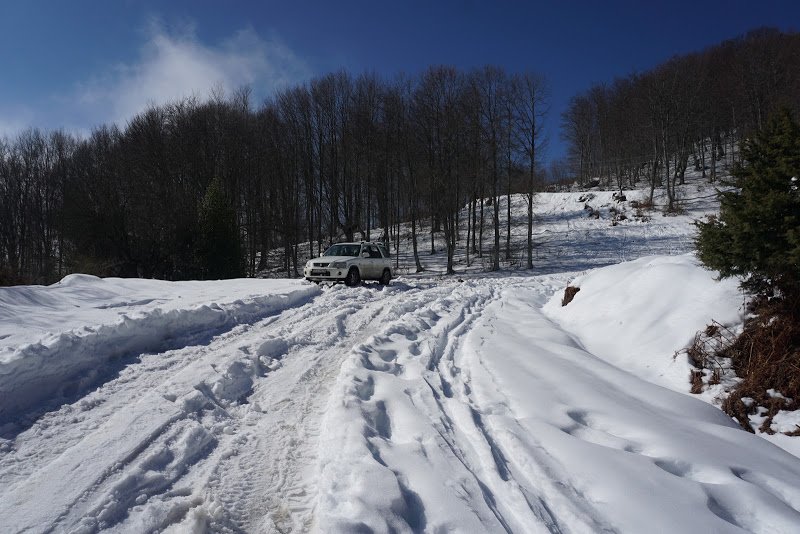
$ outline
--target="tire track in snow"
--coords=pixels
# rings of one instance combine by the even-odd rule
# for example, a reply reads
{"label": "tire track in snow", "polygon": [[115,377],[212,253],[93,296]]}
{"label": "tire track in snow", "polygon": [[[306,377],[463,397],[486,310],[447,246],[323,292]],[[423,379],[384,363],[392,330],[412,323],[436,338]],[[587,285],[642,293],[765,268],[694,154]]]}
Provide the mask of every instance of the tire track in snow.
{"label": "tire track in snow", "polygon": [[[331,442],[358,431],[363,435],[362,446],[376,463],[355,474],[342,472],[335,457],[322,458],[322,470],[325,487],[321,496],[321,512],[327,531],[344,532],[358,527],[360,520],[349,518],[337,504],[338,498],[359,502],[358,508],[375,509],[376,530],[419,531],[439,528],[505,530],[509,531],[526,523],[513,521],[499,502],[510,494],[500,484],[512,485],[501,453],[469,404],[469,380],[461,377],[462,371],[457,362],[463,339],[488,304],[499,297],[496,288],[468,283],[461,286],[450,285],[428,291],[426,303],[403,320],[402,324],[390,324],[354,351],[340,377],[344,409],[330,409],[327,424]],[[421,470],[436,469],[436,463],[424,461],[432,454],[443,456],[459,481],[457,488],[439,488],[421,481],[422,476],[403,463],[422,463]],[[454,507],[463,506],[465,500],[471,500],[469,506],[456,512],[446,524],[430,525],[423,503],[442,499],[441,489],[448,493]],[[369,494],[352,491],[352,495],[338,496],[344,489],[338,481],[349,477],[352,486],[369,483],[394,496],[383,501]],[[415,436],[396,428],[397,420],[406,421],[415,418],[427,421],[428,429]],[[529,505],[539,513],[531,518],[540,524],[553,526],[554,522],[542,508]],[[411,405],[404,405],[388,392],[399,388]],[[413,456],[400,451],[410,443],[417,449]],[[336,425],[349,426],[349,430],[336,429]],[[429,449],[432,443],[439,451]],[[527,529],[532,528],[528,517]]]}
{"label": "tire track in snow", "polygon": [[[235,339],[247,333],[253,325],[245,323],[233,327],[213,337],[207,334],[201,336],[209,340],[201,344],[193,344],[159,353],[144,353],[120,368],[118,376],[72,402],[41,416],[26,434],[21,434],[12,441],[8,456],[0,457],[0,487],[7,486],[17,480],[26,478],[35,471],[43,467],[99,429],[120,411],[135,405],[152,392],[173,401],[179,396],[171,391],[174,376],[190,366],[207,365],[215,373],[213,366],[214,355],[226,345],[236,343]],[[260,321],[264,324],[269,324],[291,308],[287,308]],[[197,332],[193,336],[183,335],[177,332],[172,336],[188,343],[197,338]]]}
{"label": "tire track in snow", "polygon": [[227,453],[209,459],[208,464],[213,466],[206,476],[208,489],[192,513],[201,517],[210,530],[222,532],[287,532],[306,531],[313,522],[316,493],[314,475],[319,433],[319,422],[327,402],[328,390],[338,372],[342,359],[355,345],[368,336],[372,326],[392,311],[394,298],[416,292],[401,287],[378,290],[365,287],[353,289],[334,287],[317,299],[312,307],[301,314],[288,314],[258,332],[258,341],[246,349],[263,357],[279,360],[279,366],[255,384],[244,415],[232,433],[243,444],[217,447]]}
{"label": "tire track in snow", "polygon": [[[520,487],[518,469],[509,460],[509,441],[492,427],[497,408],[480,405],[473,394],[470,362],[463,361],[464,343],[488,306],[499,299],[504,280],[461,284],[397,285],[382,289],[333,287],[310,303],[251,325],[241,325],[205,344],[146,356],[96,392],[48,417],[55,452],[46,454],[47,441],[37,441],[41,457],[31,454],[7,479],[21,499],[44,487],[55,495],[53,510],[37,523],[58,531],[156,531],[174,527],[197,531],[246,532],[350,531],[359,526],[333,508],[342,501],[360,503],[378,515],[366,523],[379,531],[420,532],[439,528],[472,531],[559,531],[544,500]],[[83,492],[46,486],[47,480],[68,469],[54,460],[72,463],[80,477],[63,484],[82,484]],[[128,451],[99,461],[78,449],[88,444],[90,450]],[[26,468],[32,476],[20,485],[19,476]],[[443,503],[444,512],[425,507],[431,503]],[[21,516],[42,517],[41,511],[29,510]],[[359,483],[366,494],[355,494]]]}
{"label": "tire track in snow", "polygon": [[[468,375],[480,373],[484,382],[480,386],[483,391],[492,391],[491,397],[483,398],[471,390],[464,400],[478,416],[477,427],[497,451],[505,451],[504,456],[515,460],[503,463],[507,473],[510,492],[507,498],[517,500],[522,497],[535,517],[542,521],[548,532],[617,532],[614,528],[600,517],[592,504],[581,491],[568,483],[563,476],[563,467],[542,447],[532,450],[520,440],[519,436],[530,435],[519,423],[520,416],[514,412],[501,384],[483,359],[495,357],[481,339],[477,348],[471,348],[463,354],[462,361]],[[494,333],[498,314],[492,309],[482,325]],[[520,510],[520,506],[513,506],[514,510]],[[530,350],[536,351],[535,344]]]}
{"label": "tire track in snow", "polygon": [[[47,416],[40,426],[46,428],[52,440],[32,439],[20,446],[32,445],[33,450],[19,451],[3,467],[4,486],[14,498],[4,499],[6,506],[0,507],[0,517],[13,516],[6,524],[17,530],[32,528],[36,531],[61,530],[78,527],[88,532],[101,528],[110,528],[132,518],[148,528],[159,528],[184,516],[200,503],[190,490],[173,488],[184,478],[192,480],[191,471],[203,472],[206,463],[216,454],[229,455],[230,436],[236,434],[240,419],[250,411],[247,399],[259,377],[274,370],[265,366],[260,355],[243,352],[239,347],[263,341],[261,330],[275,324],[314,321],[320,311],[312,303],[251,325],[242,325],[213,339],[208,345],[174,350],[162,354],[144,355],[142,361],[128,366],[120,376],[78,402]],[[47,510],[26,510],[26,495],[52,493],[52,507]],[[349,299],[334,295],[332,304],[345,314],[354,309]],[[73,415],[76,411],[86,416],[82,424]],[[62,480],[64,471],[70,473],[70,480]],[[76,493],[75,484],[84,489]],[[103,454],[118,451],[117,456]]]}
{"label": "tire track in snow", "polygon": [[123,315],[115,322],[62,333],[52,340],[20,346],[0,370],[0,435],[12,438],[34,424],[38,418],[62,404],[71,404],[83,397],[92,389],[114,380],[136,357],[147,352],[162,352],[187,346],[207,344],[211,339],[242,324],[251,324],[280,311],[307,302],[316,291],[309,287],[284,294],[262,296],[220,304],[216,302],[192,308],[164,310],[156,308],[140,315]]}
{"label": "tire track in snow", "polygon": [[[486,308],[500,299],[500,288],[492,287],[490,298],[473,307],[468,307],[464,313],[469,317],[456,328],[449,330],[440,352],[432,356],[428,369],[437,372],[433,379],[438,379],[444,398],[436,402],[448,424],[443,427],[448,435],[443,437],[465,467],[474,477],[480,488],[484,500],[504,529],[509,532],[525,530],[557,533],[561,531],[555,518],[543,502],[530,498],[515,479],[505,453],[482,415],[483,409],[476,404],[472,393],[470,371],[463,366],[463,343],[470,330]],[[531,514],[519,517],[519,511],[527,508]],[[480,308],[478,312],[471,308]]]}
{"label": "tire track in snow", "polygon": [[[353,351],[344,366],[331,401],[342,405],[329,407],[324,427],[329,443],[346,442],[353,444],[343,460],[339,455],[321,455],[322,484],[319,513],[327,532],[349,532],[365,523],[375,531],[414,532],[444,530],[558,533],[564,531],[561,499],[577,499],[566,530],[608,530],[607,526],[595,521],[591,508],[582,508],[584,500],[574,488],[558,488],[558,476],[542,480],[548,491],[530,491],[540,482],[530,479],[531,473],[548,473],[547,457],[541,466],[522,466],[515,464],[513,435],[494,424],[495,418],[515,417],[502,402],[487,405],[474,395],[472,373],[479,364],[466,344],[476,325],[486,323],[484,312],[494,306],[503,306],[502,291],[514,283],[507,280],[491,280],[480,283],[432,288],[426,293],[426,303],[397,323],[391,323]],[[552,509],[549,499],[557,491],[558,510]],[[425,503],[438,503],[440,510],[426,510]],[[372,463],[364,464],[363,457],[372,458]],[[361,485],[372,490],[357,490]],[[351,511],[360,509],[365,516]]]}

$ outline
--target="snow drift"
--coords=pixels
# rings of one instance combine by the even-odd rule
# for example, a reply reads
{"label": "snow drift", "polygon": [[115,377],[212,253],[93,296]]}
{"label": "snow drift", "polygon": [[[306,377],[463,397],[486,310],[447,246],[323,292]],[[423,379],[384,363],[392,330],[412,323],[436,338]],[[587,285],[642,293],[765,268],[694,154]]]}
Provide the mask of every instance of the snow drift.
{"label": "snow drift", "polygon": [[[200,343],[238,324],[249,323],[305,301],[317,292],[317,288],[286,281],[223,281],[213,284],[143,280],[103,279],[85,275],[70,275],[51,287],[31,286],[0,288],[0,339],[4,345],[0,347],[0,427],[43,403],[47,406],[73,397],[106,379],[124,364],[121,360],[146,352],[160,352],[171,348]],[[245,287],[244,298],[224,297]]]}
{"label": "snow drift", "polygon": [[730,328],[740,325],[743,319],[742,299],[736,279],[714,280],[715,273],[705,270],[693,254],[677,256],[647,257],[591,271],[572,280],[568,284],[579,289],[570,304],[562,306],[560,293],[556,295],[543,307],[549,317],[575,336],[586,350],[599,357],[650,381],[677,391],[686,392],[691,366],[685,354],[674,354],[690,345],[696,333],[715,321]]}

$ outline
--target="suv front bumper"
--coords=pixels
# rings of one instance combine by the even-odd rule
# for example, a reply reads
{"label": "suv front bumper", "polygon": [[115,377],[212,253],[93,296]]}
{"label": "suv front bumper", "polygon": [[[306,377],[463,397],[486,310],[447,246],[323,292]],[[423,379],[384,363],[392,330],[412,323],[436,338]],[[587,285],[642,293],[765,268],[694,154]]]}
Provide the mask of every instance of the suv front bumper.
{"label": "suv front bumper", "polygon": [[314,282],[321,282],[325,281],[330,282],[343,282],[347,275],[347,269],[344,268],[340,269],[336,269],[328,267],[323,268],[321,267],[316,267],[312,268],[304,268],[304,276],[306,280]]}

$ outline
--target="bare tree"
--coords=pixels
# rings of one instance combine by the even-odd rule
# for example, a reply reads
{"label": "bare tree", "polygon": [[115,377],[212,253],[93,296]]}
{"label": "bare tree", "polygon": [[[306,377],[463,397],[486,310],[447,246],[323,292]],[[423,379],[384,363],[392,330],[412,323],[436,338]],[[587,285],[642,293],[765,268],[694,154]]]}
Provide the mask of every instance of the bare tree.
{"label": "bare tree", "polygon": [[534,194],[537,188],[537,170],[538,158],[544,142],[543,135],[543,125],[549,98],[549,87],[544,77],[536,73],[529,72],[512,77],[514,101],[514,128],[521,151],[527,163],[527,176],[525,192],[527,204],[527,240],[526,244],[527,260],[526,265],[528,269],[533,269],[533,217]]}

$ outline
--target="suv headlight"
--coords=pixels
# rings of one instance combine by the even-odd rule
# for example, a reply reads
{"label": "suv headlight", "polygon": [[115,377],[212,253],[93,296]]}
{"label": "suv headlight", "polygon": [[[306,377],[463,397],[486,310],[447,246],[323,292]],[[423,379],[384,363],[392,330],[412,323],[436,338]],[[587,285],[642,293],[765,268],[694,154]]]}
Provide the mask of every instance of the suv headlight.
{"label": "suv headlight", "polygon": [[331,268],[338,269],[342,269],[346,267],[347,263],[344,261],[338,261],[336,262],[332,262],[330,265]]}

